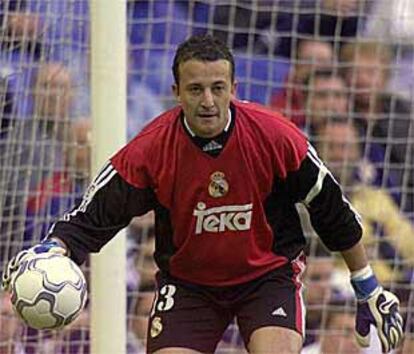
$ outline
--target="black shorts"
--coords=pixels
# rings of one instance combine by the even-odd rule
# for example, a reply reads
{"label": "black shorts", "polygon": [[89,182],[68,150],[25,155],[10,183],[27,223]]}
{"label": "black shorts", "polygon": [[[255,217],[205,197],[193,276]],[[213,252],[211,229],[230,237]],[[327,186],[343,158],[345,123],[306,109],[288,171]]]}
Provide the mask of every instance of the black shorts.
{"label": "black shorts", "polygon": [[212,287],[190,284],[163,273],[157,273],[157,289],[149,321],[147,343],[148,354],[166,347],[182,347],[204,352],[213,353],[224,332],[235,317],[246,348],[249,342],[251,334],[258,328],[269,326],[277,326],[292,329],[303,335],[305,309],[303,303],[302,292],[303,288],[299,278],[304,269],[304,257],[300,256],[294,261],[280,268],[274,270],[257,279],[246,283],[228,287]]}

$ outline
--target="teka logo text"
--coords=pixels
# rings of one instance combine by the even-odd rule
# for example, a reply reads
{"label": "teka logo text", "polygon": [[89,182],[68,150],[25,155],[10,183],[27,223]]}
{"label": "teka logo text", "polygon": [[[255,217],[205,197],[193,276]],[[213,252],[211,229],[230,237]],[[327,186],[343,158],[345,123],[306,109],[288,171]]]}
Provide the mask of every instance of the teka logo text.
{"label": "teka logo text", "polygon": [[250,229],[251,224],[253,204],[237,205],[229,205],[210,208],[206,208],[206,204],[202,202],[199,202],[196,209],[192,212],[196,219],[196,229],[195,231],[196,235],[206,232],[217,233],[227,231],[242,231]]}

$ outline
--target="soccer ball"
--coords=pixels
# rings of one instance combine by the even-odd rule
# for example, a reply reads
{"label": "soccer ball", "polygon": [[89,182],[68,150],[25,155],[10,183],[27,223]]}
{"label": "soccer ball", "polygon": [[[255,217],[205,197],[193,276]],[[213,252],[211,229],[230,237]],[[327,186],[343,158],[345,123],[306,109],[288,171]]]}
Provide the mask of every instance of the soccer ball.
{"label": "soccer ball", "polygon": [[25,323],[30,327],[37,329],[59,329],[65,326],[71,322],[79,315],[85,304],[87,297],[87,285],[83,274],[79,267],[69,258],[65,256],[57,254],[44,253],[31,257],[23,261],[11,282],[11,300],[14,310]]}

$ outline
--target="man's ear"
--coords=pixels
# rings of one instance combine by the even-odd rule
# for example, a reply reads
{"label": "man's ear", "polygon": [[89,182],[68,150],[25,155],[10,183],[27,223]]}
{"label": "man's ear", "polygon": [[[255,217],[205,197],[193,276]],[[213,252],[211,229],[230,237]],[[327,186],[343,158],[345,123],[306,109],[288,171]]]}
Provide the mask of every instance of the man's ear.
{"label": "man's ear", "polygon": [[182,102],[181,101],[179,93],[179,88],[177,84],[174,84],[170,87],[172,87],[172,91],[175,97],[178,102]]}
{"label": "man's ear", "polygon": [[233,97],[237,97],[237,91],[238,81],[236,80],[234,80],[233,84],[232,82],[231,93]]}

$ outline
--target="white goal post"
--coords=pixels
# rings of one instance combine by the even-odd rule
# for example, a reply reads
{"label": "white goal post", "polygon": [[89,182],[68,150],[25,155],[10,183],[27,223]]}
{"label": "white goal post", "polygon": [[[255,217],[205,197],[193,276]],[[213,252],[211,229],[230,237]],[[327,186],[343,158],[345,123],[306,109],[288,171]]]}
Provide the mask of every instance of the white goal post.
{"label": "white goal post", "polygon": [[[96,174],[107,159],[112,154],[124,144],[126,139],[126,55],[127,51],[126,40],[126,0],[92,0],[90,4],[91,8],[91,92],[92,114],[92,173]],[[95,354],[112,353],[122,354],[126,352],[126,248],[124,232],[120,232],[99,254],[92,256],[91,283],[91,353]]]}

